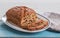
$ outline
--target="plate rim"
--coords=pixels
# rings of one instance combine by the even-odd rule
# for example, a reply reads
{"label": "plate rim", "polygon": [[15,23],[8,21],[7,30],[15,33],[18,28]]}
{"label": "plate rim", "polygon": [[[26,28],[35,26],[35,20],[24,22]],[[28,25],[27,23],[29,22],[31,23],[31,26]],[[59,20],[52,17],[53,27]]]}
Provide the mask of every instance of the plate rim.
{"label": "plate rim", "polygon": [[[2,18],[2,20],[5,24],[13,29],[17,30],[18,31],[26,32],[30,33],[34,33],[43,31],[47,29],[50,27],[50,23],[49,19],[48,19],[45,17],[44,16],[37,13],[36,14],[46,19],[47,20],[48,20],[48,26],[45,27],[45,29],[44,28],[42,29],[33,31],[25,30],[19,27],[17,27],[8,22],[7,21],[7,20],[4,21],[3,17],[4,19],[4,16],[6,20],[6,17],[6,16],[5,14]],[[10,24],[10,25],[9,26],[9,24]]]}

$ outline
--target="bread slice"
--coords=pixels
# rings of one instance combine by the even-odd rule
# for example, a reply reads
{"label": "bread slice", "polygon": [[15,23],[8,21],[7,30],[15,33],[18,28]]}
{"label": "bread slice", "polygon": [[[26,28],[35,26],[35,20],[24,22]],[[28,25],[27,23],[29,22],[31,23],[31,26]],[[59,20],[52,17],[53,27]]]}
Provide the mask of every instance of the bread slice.
{"label": "bread slice", "polygon": [[32,25],[29,25],[27,29],[32,31],[42,29],[48,25],[48,21],[46,21],[41,19],[37,21],[32,23]]}

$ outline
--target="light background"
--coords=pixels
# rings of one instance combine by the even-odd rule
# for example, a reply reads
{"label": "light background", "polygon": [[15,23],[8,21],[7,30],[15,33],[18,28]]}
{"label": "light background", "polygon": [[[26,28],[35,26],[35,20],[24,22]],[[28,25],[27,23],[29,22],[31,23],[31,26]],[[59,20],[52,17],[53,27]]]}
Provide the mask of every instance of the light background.
{"label": "light background", "polygon": [[15,6],[19,6],[23,5],[24,7],[24,5],[32,8],[35,10],[36,10],[36,12],[41,14],[42,13],[47,12],[51,12],[60,13],[60,0],[0,0],[0,20],[1,18],[4,14],[5,14],[8,9]]}

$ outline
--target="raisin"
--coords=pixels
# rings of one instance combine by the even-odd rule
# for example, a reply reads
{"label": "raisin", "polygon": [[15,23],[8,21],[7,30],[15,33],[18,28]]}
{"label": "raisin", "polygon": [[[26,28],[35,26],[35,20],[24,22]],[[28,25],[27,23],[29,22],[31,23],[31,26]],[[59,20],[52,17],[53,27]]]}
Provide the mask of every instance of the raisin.
{"label": "raisin", "polygon": [[34,19],[33,17],[32,19]]}
{"label": "raisin", "polygon": [[24,20],[26,19],[25,17]]}
{"label": "raisin", "polygon": [[30,24],[29,21],[28,24]]}
{"label": "raisin", "polygon": [[31,22],[32,22],[32,20],[28,20]]}
{"label": "raisin", "polygon": [[25,22],[27,21],[26,19]]}
{"label": "raisin", "polygon": [[37,18],[36,16],[35,18]]}

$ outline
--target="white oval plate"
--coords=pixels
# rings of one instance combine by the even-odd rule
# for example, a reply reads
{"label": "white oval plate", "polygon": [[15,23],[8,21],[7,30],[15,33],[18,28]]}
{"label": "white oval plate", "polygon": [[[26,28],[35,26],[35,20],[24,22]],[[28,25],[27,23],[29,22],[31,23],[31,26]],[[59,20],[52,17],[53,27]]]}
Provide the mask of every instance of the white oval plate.
{"label": "white oval plate", "polygon": [[48,25],[42,29],[33,31],[26,30],[16,26],[16,25],[7,21],[7,18],[5,14],[2,18],[2,21],[7,25],[12,28],[19,31],[31,33],[40,32],[45,30],[49,28],[50,24],[50,21],[45,17],[39,14],[36,15],[41,19],[48,20]]}

